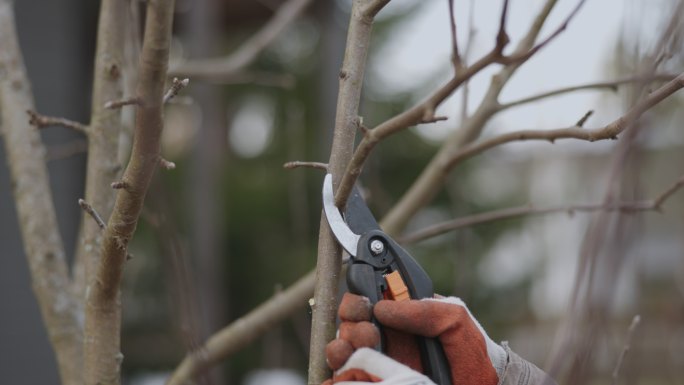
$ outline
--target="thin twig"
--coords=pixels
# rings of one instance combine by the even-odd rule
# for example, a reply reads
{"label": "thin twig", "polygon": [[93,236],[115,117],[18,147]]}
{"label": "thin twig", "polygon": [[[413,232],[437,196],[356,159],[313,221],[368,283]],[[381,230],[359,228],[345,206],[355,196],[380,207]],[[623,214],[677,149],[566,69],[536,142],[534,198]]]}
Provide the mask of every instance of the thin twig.
{"label": "thin twig", "polygon": [[131,98],[127,98],[114,101],[109,101],[104,104],[104,108],[109,109],[115,109],[130,105],[140,105],[141,101],[138,97],[129,97]]}
{"label": "thin twig", "polygon": [[29,116],[29,124],[41,128],[53,126],[60,126],[78,131],[84,133],[87,131],[86,126],[80,123],[63,118],[46,116],[39,114],[32,110],[27,110],[26,112]]}
{"label": "thin twig", "polygon": [[171,87],[167,90],[163,97],[163,102],[166,103],[172,99],[179,93],[181,89],[185,88],[189,83],[189,79],[187,78],[181,80],[177,78],[173,78]]}
{"label": "thin twig", "polygon": [[501,111],[517,106],[534,102],[548,98],[578,91],[600,89],[606,89],[616,91],[620,85],[643,82],[658,81],[668,81],[678,76],[673,74],[656,74],[651,76],[647,75],[638,75],[610,81],[600,82],[596,82],[561,88],[554,90],[548,91],[535,95],[509,102],[500,104],[497,108]]}
{"label": "thin twig", "polygon": [[663,203],[673,194],[684,186],[684,176],[683,176],[674,183],[667,189],[657,197],[654,200],[654,209],[660,210]]}
{"label": "thin twig", "polygon": [[326,163],[318,162],[296,161],[291,161],[284,164],[283,168],[287,169],[291,169],[303,167],[307,167],[311,168],[320,169],[326,171],[328,170],[328,164]]}
{"label": "thin twig", "polygon": [[[465,48],[461,60],[461,64],[467,66],[472,48],[474,40],[476,34],[476,30],[473,25],[474,21],[474,0],[470,0],[469,5],[468,28],[469,26],[468,37]],[[469,79],[463,83],[462,90],[461,113],[461,124],[468,118],[469,90]]]}
{"label": "thin twig", "polygon": [[593,115],[594,111],[592,110],[590,110],[586,112],[575,124],[576,127],[583,127],[583,126],[589,118]]}
{"label": "thin twig", "polygon": [[433,225],[400,238],[400,242],[405,244],[414,243],[458,229],[495,221],[530,215],[537,215],[562,212],[572,215],[576,212],[615,211],[630,213],[644,211],[659,211],[664,202],[684,186],[684,175],[654,199],[628,202],[619,202],[612,204],[585,204],[552,206],[539,208],[532,205],[527,205],[510,208],[501,209],[459,218],[449,221]]}
{"label": "thin twig", "polygon": [[603,127],[594,129],[586,129],[576,126],[551,130],[523,130],[500,135],[465,147],[451,156],[445,163],[445,168],[450,169],[462,161],[501,144],[515,141],[536,140],[545,140],[553,143],[557,140],[571,138],[593,142],[601,140],[614,139],[645,112],[679,90],[684,86],[684,73],[683,73],[649,94],[631,108],[622,116]]}
{"label": "thin twig", "polygon": [[632,321],[629,327],[625,342],[622,350],[619,356],[615,367],[612,373],[612,385],[617,385],[617,382],[623,361],[627,353],[631,347],[631,341],[636,330],[639,325],[641,319],[639,314],[634,316]]}
{"label": "thin twig", "polygon": [[104,232],[99,263],[90,281],[89,293],[86,297],[84,334],[84,371],[83,382],[90,384],[118,382],[122,357],[120,350],[121,308],[120,295],[120,286],[123,276],[123,269],[129,254],[127,252],[129,242],[135,231],[149,185],[157,168],[161,142],[164,87],[167,70],[174,6],[174,0],[147,1],[145,33],[140,60],[138,87],[135,94],[141,98],[142,103],[137,112],[131,156],[122,178],[131,188],[118,190],[114,207]]}
{"label": "thin twig", "polygon": [[79,199],[78,201],[79,205],[97,224],[99,228],[103,230],[107,227],[105,223],[95,209],[83,199]]}
{"label": "thin twig", "polygon": [[454,0],[448,0],[449,15],[450,23],[451,34],[452,44],[452,60],[455,71],[458,71],[462,65],[462,61],[459,52],[457,38],[457,31],[454,12]]}
{"label": "thin twig", "polygon": [[531,57],[548,44],[566,29],[572,19],[573,19],[584,4],[586,0],[580,0],[572,11],[568,15],[561,25],[551,34],[546,38],[526,52],[521,54],[501,57],[499,63],[502,64],[512,64],[512,63],[525,61]]}

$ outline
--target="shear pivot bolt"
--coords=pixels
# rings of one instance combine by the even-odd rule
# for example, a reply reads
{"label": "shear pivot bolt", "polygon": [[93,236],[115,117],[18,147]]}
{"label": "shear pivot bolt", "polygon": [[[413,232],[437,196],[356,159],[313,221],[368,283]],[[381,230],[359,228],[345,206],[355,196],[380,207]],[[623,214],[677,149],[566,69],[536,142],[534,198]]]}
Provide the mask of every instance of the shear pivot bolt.
{"label": "shear pivot bolt", "polygon": [[370,245],[370,249],[371,251],[374,255],[378,255],[384,251],[384,245],[382,241],[376,239],[376,240],[371,241]]}

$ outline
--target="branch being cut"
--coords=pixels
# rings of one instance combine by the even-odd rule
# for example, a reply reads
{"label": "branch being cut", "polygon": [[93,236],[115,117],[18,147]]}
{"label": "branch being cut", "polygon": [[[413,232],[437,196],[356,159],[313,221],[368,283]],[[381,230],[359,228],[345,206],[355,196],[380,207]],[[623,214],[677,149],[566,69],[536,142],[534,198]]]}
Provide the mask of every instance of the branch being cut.
{"label": "branch being cut", "polygon": [[[359,121],[358,111],[373,21],[376,15],[390,0],[353,0],[344,57],[339,79],[339,87],[332,147],[327,171],[332,174],[334,188],[338,186],[343,172],[350,160]],[[321,213],[315,286],[312,310],[312,321],[308,380],[308,384],[319,384],[331,376],[325,357],[325,346],[334,338],[336,327],[338,285],[341,268],[341,249],[330,228],[325,215]]]}
{"label": "branch being cut", "polygon": [[63,384],[79,384],[81,376],[80,365],[82,335],[79,321],[80,315],[76,299],[69,290],[69,276],[66,257],[57,221],[44,157],[45,149],[41,142],[39,132],[30,126],[26,118],[25,111],[34,108],[33,96],[18,42],[11,0],[0,0],[0,70],[0,120],[6,157],[11,179],[14,199],[23,245],[29,268],[32,286],[50,342],[55,353],[60,377]]}
{"label": "branch being cut", "polygon": [[495,221],[530,215],[537,215],[562,212],[572,215],[576,212],[611,211],[618,211],[628,213],[647,211],[660,211],[663,205],[673,194],[684,186],[684,175],[654,199],[629,202],[619,202],[608,204],[595,204],[563,205],[539,208],[532,205],[527,205],[503,209],[472,215],[433,225],[400,238],[400,242],[406,244],[418,242],[430,238],[458,229]]}
{"label": "branch being cut", "polygon": [[217,58],[192,60],[180,63],[172,67],[169,72],[170,76],[187,76],[199,79],[221,79],[230,77],[244,69],[256,59],[258,55],[280,35],[304,10],[312,0],[289,0],[280,7],[276,13],[262,29],[245,42],[232,54]]}
{"label": "branch being cut", "polygon": [[133,147],[130,160],[122,179],[129,183],[129,188],[118,190],[114,208],[104,233],[101,252],[101,259],[90,285],[86,306],[84,358],[85,363],[84,382],[88,384],[118,384],[120,380],[120,364],[123,358],[119,350],[121,322],[119,290],[129,242],[135,230],[149,185],[159,162],[160,142],[163,124],[162,115],[164,88],[171,34],[174,4],[173,0],[148,1],[144,41],[141,55],[137,93],[143,104],[137,110]]}

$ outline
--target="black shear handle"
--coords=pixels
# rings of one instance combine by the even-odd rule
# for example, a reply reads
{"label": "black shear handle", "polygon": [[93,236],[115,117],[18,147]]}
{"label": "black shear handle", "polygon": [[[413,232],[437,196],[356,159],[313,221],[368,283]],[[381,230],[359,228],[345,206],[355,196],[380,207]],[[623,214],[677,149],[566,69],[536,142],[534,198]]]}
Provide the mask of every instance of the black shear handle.
{"label": "black shear handle", "polygon": [[[434,382],[439,385],[452,385],[450,367],[448,361],[441,345],[436,338],[416,337],[418,342],[421,355],[421,361],[424,373]],[[351,263],[347,272],[347,282],[349,289],[353,294],[362,295],[368,298],[373,305],[383,298],[382,292],[384,283],[381,274],[370,265],[363,263]],[[416,294],[410,286],[411,282],[406,282],[412,297]],[[373,319],[374,324],[381,329],[382,325]],[[375,348],[382,352],[382,345]],[[429,297],[433,297],[431,292]],[[411,257],[411,261],[415,262]]]}

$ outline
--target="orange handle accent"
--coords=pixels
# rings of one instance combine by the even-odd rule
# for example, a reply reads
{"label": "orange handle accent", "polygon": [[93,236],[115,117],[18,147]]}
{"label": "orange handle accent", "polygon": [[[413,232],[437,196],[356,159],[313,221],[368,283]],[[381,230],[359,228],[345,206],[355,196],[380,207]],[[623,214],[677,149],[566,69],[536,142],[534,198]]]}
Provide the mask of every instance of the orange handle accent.
{"label": "orange handle accent", "polygon": [[401,274],[397,271],[392,272],[392,273],[385,275],[388,287],[388,291],[386,294],[392,299],[398,301],[410,300],[410,295],[408,289],[400,275]]}

